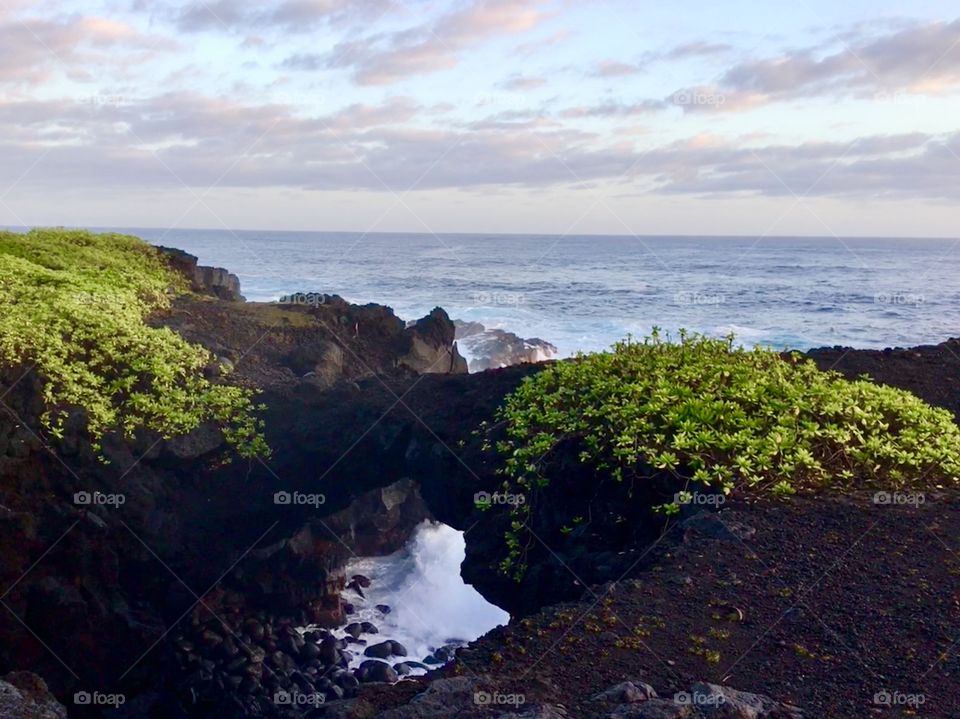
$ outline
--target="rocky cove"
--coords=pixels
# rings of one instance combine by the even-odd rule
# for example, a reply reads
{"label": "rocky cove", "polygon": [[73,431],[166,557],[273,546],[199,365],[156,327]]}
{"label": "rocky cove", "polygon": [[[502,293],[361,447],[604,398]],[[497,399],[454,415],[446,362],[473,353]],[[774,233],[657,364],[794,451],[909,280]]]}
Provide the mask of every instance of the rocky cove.
{"label": "rocky cove", "polygon": [[[579,603],[597,587],[665,566],[676,597],[694,583],[679,556],[692,564],[718,541],[749,541],[758,528],[765,542],[775,535],[775,509],[760,508],[723,527],[688,513],[670,526],[649,509],[676,489],[669,481],[653,482],[640,501],[625,502],[627,487],[596,493],[573,476],[552,485],[531,521],[544,546],[531,548],[531,569],[520,584],[498,572],[507,513],[481,510],[474,496],[497,491],[501,482],[476,430],[535,366],[526,364],[468,375],[452,321],[441,308],[409,325],[383,305],[350,305],[336,296],[292,294],[285,303],[246,303],[236,280],[225,270],[198,267],[195,258],[176,252],[175,262],[196,291],[153,320],[208,348],[219,358],[207,371],[213,376],[230,365],[233,380],[259,389],[271,458],[225,462],[224,437],[211,426],[168,441],[147,433],[130,442],[108,437],[102,463],[75,424],[56,442],[41,430],[42,389],[27,367],[6,367],[0,381],[5,411],[0,414],[0,576],[4,613],[0,625],[0,672],[7,675],[1,697],[22,696],[10,716],[63,716],[32,674],[42,678],[73,716],[163,717],[246,716],[543,716],[797,716],[785,683],[759,687],[775,698],[742,692],[686,674],[623,683],[613,670],[598,670],[596,692],[570,680],[580,699],[538,674],[525,679],[525,691],[502,678],[522,655],[517,650],[580,614]],[[436,659],[459,658],[429,685],[419,680],[388,686],[407,648],[371,641],[370,627],[351,627],[351,592],[370,588],[345,570],[351,558],[389,555],[404,548],[418,525],[430,518],[465,533],[464,580],[514,618],[509,627]],[[819,364],[855,376],[868,369],[877,380],[906,387],[931,402],[958,412],[958,342],[938,346],[881,352],[823,350],[809,353]],[[610,597],[642,597],[653,607],[664,584],[652,573],[644,583],[620,585]],[[563,533],[571,505],[613,519]],[[727,699],[693,707],[669,698],[666,689]],[[560,663],[587,675],[593,660],[586,645]],[[956,504],[948,497],[932,509],[945,527],[956,521]],[[576,470],[571,458],[557,454],[557,477]],[[523,696],[525,701],[476,703],[480,696]],[[708,706],[738,707],[739,714],[708,713]],[[736,688],[757,690],[745,674]],[[910,524],[910,508],[903,508],[899,521]]]}

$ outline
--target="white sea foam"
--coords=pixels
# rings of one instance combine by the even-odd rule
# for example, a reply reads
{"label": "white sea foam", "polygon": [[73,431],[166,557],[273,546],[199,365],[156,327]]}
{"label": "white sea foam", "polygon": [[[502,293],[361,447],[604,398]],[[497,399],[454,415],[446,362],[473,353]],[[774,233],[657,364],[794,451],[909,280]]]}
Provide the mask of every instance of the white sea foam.
{"label": "white sea foam", "polygon": [[[399,641],[408,651],[407,660],[421,661],[436,649],[455,640],[467,642],[508,621],[509,615],[486,600],[460,577],[460,565],[465,555],[465,542],[462,533],[446,525],[427,521],[418,526],[408,545],[400,551],[385,557],[357,559],[349,563],[346,570],[348,579],[357,573],[372,580],[362,598],[349,588],[344,597],[356,607],[357,613],[348,617],[348,621],[370,621],[378,627],[379,634],[361,635],[371,645],[388,639]],[[351,666],[356,666],[365,659],[362,645],[350,645],[355,654]],[[382,603],[392,610],[386,616],[374,608]],[[339,636],[346,635],[341,629],[334,632]],[[392,657],[391,664],[404,660]]]}

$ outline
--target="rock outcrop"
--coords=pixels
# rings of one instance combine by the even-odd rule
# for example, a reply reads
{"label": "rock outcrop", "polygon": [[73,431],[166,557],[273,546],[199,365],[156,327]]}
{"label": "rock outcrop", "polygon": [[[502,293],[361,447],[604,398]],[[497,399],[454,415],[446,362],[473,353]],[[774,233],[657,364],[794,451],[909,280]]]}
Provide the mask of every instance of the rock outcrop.
{"label": "rock outcrop", "polygon": [[400,363],[420,374],[436,373],[451,374],[467,373],[467,361],[459,355],[454,329],[446,312],[440,308],[435,308],[429,315],[413,323],[407,330],[409,345],[409,352],[401,358]]}
{"label": "rock outcrop", "polygon": [[199,265],[198,258],[182,250],[173,248],[159,247],[167,255],[173,267],[187,277],[191,284],[191,288],[196,292],[213,296],[226,301],[236,302],[244,299],[240,293],[240,283],[238,277],[225,269]]}
{"label": "rock outcrop", "polygon": [[557,347],[546,341],[539,338],[522,338],[514,333],[499,329],[488,329],[479,322],[467,322],[456,320],[456,338],[470,356],[469,369],[474,372],[520,364],[541,362],[556,357]]}

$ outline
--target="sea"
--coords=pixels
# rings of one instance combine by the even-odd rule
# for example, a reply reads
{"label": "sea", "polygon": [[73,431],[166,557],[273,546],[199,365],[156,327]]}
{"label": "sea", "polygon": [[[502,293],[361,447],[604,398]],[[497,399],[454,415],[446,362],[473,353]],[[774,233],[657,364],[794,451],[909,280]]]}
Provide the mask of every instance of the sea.
{"label": "sea", "polygon": [[438,234],[126,229],[154,244],[178,247],[198,256],[201,263],[224,267],[238,275],[247,300],[270,301],[299,291],[337,294],[352,302],[386,304],[405,320],[417,319],[440,305],[454,318],[545,340],[556,346],[560,357],[603,349],[627,335],[644,336],[655,326],[674,333],[681,328],[714,336],[734,333],[741,344],[800,350],[835,345],[876,348],[936,343],[960,333],[960,239],[804,238]]}

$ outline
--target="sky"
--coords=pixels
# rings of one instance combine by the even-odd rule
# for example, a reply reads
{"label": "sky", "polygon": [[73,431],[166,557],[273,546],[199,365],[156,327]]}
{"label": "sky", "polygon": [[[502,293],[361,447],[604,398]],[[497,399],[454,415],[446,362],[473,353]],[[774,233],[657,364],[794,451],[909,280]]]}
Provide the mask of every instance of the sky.
{"label": "sky", "polygon": [[814,235],[960,237],[960,11],[954,1],[805,0],[789,3],[762,1],[540,0],[0,0],[0,225],[576,234]]}

